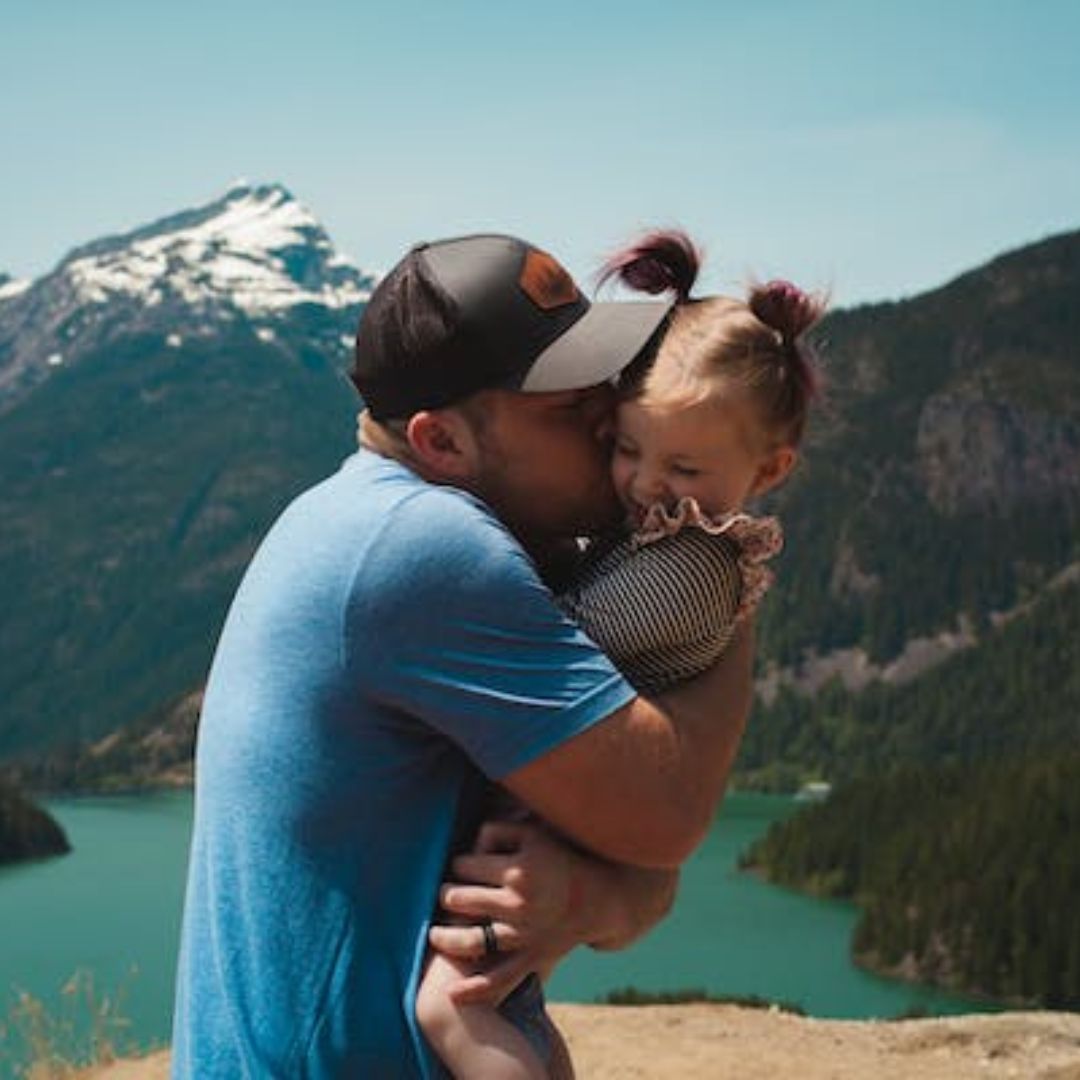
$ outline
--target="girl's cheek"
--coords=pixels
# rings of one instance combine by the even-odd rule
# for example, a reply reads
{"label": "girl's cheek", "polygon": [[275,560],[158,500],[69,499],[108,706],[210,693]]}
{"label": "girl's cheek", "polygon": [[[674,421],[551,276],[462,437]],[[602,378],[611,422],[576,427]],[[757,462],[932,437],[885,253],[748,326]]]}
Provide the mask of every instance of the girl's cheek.
{"label": "girl's cheek", "polygon": [[613,460],[611,472],[613,485],[617,496],[624,505],[628,505],[628,493],[632,478],[632,470],[625,461],[620,461],[617,455]]}

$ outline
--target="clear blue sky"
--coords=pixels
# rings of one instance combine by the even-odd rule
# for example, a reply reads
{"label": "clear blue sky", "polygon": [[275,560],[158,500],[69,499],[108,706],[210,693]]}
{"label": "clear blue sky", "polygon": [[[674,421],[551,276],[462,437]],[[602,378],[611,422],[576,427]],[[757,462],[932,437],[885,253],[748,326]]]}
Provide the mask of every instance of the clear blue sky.
{"label": "clear blue sky", "polygon": [[709,249],[708,287],[736,287],[751,273],[830,287],[841,304],[917,293],[1010,248],[1080,225],[1080,3],[1075,0],[699,0],[548,0],[544,5],[505,0],[288,0],[0,0],[0,268],[21,277],[46,273],[72,246],[219,196],[236,177],[284,182],[323,221],[340,249],[367,268],[386,269],[412,240],[480,229],[515,231],[551,249],[582,275],[614,244],[646,223],[682,223]]}

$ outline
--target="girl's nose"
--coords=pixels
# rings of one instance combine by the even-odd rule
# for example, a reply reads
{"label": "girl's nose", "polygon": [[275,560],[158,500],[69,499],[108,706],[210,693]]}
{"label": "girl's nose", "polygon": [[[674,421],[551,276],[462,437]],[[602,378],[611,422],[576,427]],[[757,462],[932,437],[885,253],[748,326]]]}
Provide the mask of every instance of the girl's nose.
{"label": "girl's nose", "polygon": [[666,486],[659,471],[639,466],[635,474],[632,486],[633,496],[640,505],[647,505],[662,500],[666,492]]}

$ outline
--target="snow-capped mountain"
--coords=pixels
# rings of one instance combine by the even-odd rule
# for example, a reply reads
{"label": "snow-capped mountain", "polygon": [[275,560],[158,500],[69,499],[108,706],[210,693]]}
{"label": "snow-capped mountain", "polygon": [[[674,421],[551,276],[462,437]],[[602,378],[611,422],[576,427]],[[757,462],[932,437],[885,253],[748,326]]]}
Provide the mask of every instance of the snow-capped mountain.
{"label": "snow-capped mountain", "polygon": [[8,297],[13,297],[28,288],[31,282],[27,281],[17,281],[8,274],[0,272],[0,301]]}
{"label": "snow-capped mountain", "polygon": [[355,445],[356,395],[345,377],[357,322],[374,280],[339,256],[319,222],[280,186],[236,186],[215,202],[75,249],[50,273],[32,282],[0,280],[0,656],[0,754],[21,747],[103,734],[193,685],[204,674],[226,604],[261,534],[294,494],[332,472]]}
{"label": "snow-capped mountain", "polygon": [[8,409],[57,368],[78,363],[80,356],[113,338],[162,333],[174,348],[190,335],[213,336],[224,322],[246,321],[267,342],[300,314],[309,333],[312,311],[324,315],[325,345],[333,351],[349,346],[359,312],[370,293],[374,280],[338,253],[316,218],[280,185],[237,185],[215,202],[165,218],[123,235],[104,238],[75,249],[49,274],[33,282],[0,280],[0,412]]}

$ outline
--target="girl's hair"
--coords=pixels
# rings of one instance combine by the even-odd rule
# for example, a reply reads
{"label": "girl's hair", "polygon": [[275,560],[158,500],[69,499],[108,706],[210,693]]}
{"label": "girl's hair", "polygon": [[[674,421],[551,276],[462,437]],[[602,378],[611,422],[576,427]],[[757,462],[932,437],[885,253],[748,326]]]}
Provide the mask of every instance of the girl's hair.
{"label": "girl's hair", "polygon": [[624,392],[650,405],[683,406],[698,403],[712,395],[733,389],[746,391],[771,438],[795,446],[802,438],[811,401],[819,393],[820,383],[814,352],[804,335],[823,315],[824,301],[783,280],[753,285],[745,301],[719,296],[700,299],[689,298],[703,258],[699,250],[682,230],[653,231],[609,258],[599,274],[599,285],[614,278],[633,289],[654,294],[671,292],[677,302],[649,367],[631,372]]}

